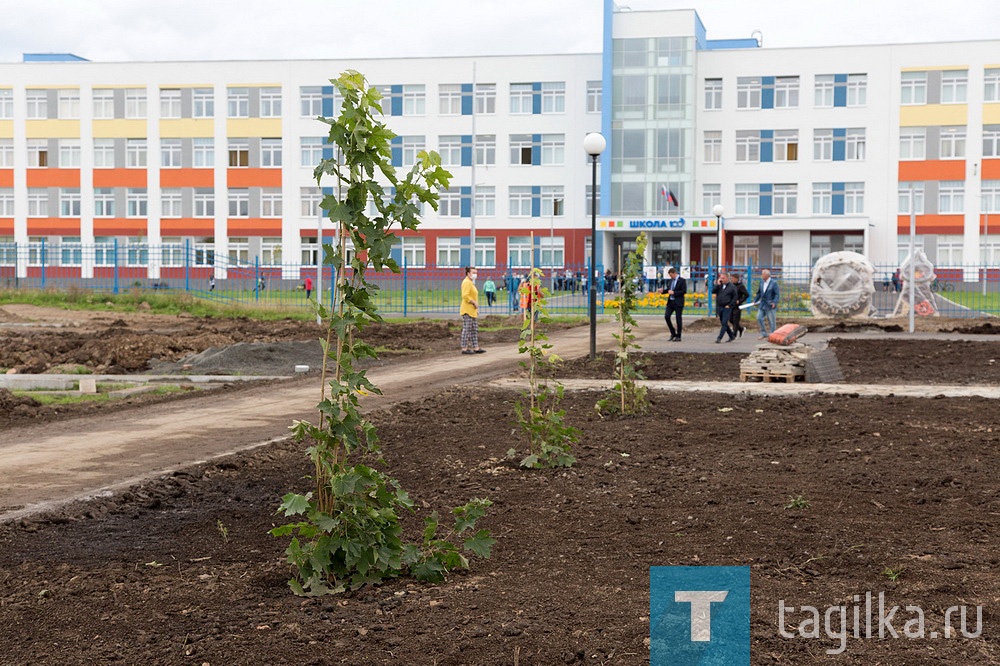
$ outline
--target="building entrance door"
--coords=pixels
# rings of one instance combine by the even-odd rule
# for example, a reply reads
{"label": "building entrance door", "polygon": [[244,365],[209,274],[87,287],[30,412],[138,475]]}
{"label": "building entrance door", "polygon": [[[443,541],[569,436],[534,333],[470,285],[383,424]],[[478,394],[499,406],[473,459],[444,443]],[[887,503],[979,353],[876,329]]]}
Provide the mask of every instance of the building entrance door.
{"label": "building entrance door", "polygon": [[681,260],[681,240],[679,236],[674,238],[658,239],[653,240],[652,260],[653,264],[659,268],[665,268],[670,266],[679,267]]}

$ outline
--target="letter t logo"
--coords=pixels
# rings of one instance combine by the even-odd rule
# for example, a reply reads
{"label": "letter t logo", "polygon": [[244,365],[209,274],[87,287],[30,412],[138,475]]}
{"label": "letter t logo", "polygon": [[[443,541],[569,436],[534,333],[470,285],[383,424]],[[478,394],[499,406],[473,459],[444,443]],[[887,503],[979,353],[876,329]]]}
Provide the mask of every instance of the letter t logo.
{"label": "letter t logo", "polygon": [[675,591],[674,598],[675,602],[691,604],[690,626],[691,642],[711,642],[711,602],[724,602],[728,595],[728,591]]}

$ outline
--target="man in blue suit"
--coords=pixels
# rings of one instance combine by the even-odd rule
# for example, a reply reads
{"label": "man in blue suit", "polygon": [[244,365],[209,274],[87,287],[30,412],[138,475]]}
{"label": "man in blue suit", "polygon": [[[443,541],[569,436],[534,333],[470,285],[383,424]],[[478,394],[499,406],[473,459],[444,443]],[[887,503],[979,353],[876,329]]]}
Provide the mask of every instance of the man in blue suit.
{"label": "man in blue suit", "polygon": [[780,298],[779,286],[776,280],[771,279],[771,272],[765,268],[761,273],[761,281],[755,299],[758,309],[757,319],[760,333],[760,338],[765,339],[776,330],[776,311]]}

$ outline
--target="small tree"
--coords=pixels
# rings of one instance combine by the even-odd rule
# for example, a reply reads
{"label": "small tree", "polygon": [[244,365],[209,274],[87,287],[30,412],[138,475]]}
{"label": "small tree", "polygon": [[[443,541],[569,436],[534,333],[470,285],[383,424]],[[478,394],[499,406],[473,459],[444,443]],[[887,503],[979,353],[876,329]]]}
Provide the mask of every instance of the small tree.
{"label": "small tree", "polygon": [[612,335],[618,343],[615,358],[615,371],[617,382],[609,395],[598,401],[595,407],[599,414],[608,413],[618,413],[624,415],[634,415],[645,414],[649,408],[647,389],[635,383],[644,377],[630,358],[630,350],[640,349],[633,331],[636,322],[632,315],[638,301],[639,280],[641,279],[642,261],[647,243],[646,233],[641,233],[636,239],[636,249],[628,254],[623,271],[620,304],[615,314],[619,325],[618,332]]}
{"label": "small tree", "polygon": [[[362,461],[380,461],[376,428],[360,412],[359,395],[380,392],[354,362],[377,355],[372,347],[354,338],[354,333],[381,319],[373,300],[379,288],[367,278],[368,270],[400,272],[390,253],[394,238],[392,227],[411,230],[418,226],[418,207],[422,202],[437,209],[438,191],[448,186],[450,174],[442,168],[438,154],[420,151],[417,164],[401,179],[392,166],[390,142],[395,135],[373,115],[381,112],[379,91],[368,87],[361,73],[349,70],[334,81],[344,100],[337,119],[320,119],[329,125],[329,142],[335,146],[341,159],[324,159],[313,172],[319,184],[326,175],[336,183],[337,195],[325,196],[322,205],[337,229],[338,244],[324,247],[324,263],[332,266],[335,274],[333,309],[316,306],[327,327],[318,424],[296,420],[291,428],[296,441],[310,443],[307,453],[313,464],[313,492],[286,494],[278,510],[286,516],[303,516],[300,521],[272,529],[274,536],[293,535],[286,553],[295,575],[288,583],[295,593],[308,596],[345,591],[401,574],[406,569],[418,579],[438,581],[450,570],[469,564],[451,539],[470,532],[491,502],[478,498],[453,510],[455,522],[447,538],[437,537],[439,519],[436,513],[426,519],[422,542],[405,545],[399,510],[412,510],[412,502],[396,480]],[[465,538],[464,550],[488,558],[493,541],[485,529]],[[347,241],[351,241],[356,253],[348,260]],[[369,201],[374,202],[375,215],[367,215]],[[388,190],[376,180],[376,175],[388,181]],[[328,374],[331,395],[326,395]]]}
{"label": "small tree", "polygon": [[[527,360],[521,362],[521,366],[527,370],[529,387],[523,395],[528,404],[520,401],[514,405],[519,425],[528,436],[529,444],[528,454],[519,462],[522,467],[538,468],[547,467],[569,467],[576,461],[571,452],[571,445],[579,441],[579,430],[565,424],[565,410],[557,409],[564,395],[563,386],[556,381],[552,382],[554,388],[547,383],[540,383],[538,375],[540,368],[557,363],[562,359],[549,351],[552,346],[538,325],[549,321],[546,303],[549,292],[542,285],[542,270],[533,267],[521,289],[526,291],[529,305],[522,327],[519,343],[519,353],[527,355]],[[515,458],[518,454],[514,447],[508,451],[508,458]]]}

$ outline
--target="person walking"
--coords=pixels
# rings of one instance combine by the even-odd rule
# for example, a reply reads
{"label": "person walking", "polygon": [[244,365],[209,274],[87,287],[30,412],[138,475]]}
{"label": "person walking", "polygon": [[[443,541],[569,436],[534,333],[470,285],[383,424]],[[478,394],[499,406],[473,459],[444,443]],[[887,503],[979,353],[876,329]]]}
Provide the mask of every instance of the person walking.
{"label": "person walking", "polygon": [[[665,287],[659,293],[668,295],[665,311],[665,319],[671,334],[670,342],[678,342],[682,341],[683,323],[682,318],[687,286],[685,279],[677,274],[676,268],[670,267],[668,271]],[[676,318],[676,330],[672,320],[674,314]]]}
{"label": "person walking", "polygon": [[728,336],[726,342],[732,342],[736,336],[730,328],[730,320],[736,301],[737,291],[725,273],[721,273],[716,283],[713,287],[712,292],[716,297],[716,305],[717,313],[720,323],[720,330],[715,342],[717,344],[721,343],[724,336]]}
{"label": "person walking", "polygon": [[487,300],[488,307],[492,307],[497,298],[497,288],[494,282],[490,277],[484,283],[483,290]]}
{"label": "person walking", "polygon": [[772,279],[769,269],[764,269],[761,273],[761,282],[754,300],[758,308],[757,318],[761,339],[766,339],[776,328],[776,311],[780,298],[780,291],[777,281]]}
{"label": "person walking", "polygon": [[311,296],[311,290],[312,292],[313,285],[311,277],[306,277],[304,280],[304,288],[307,300],[309,300]]}
{"label": "person walking", "polygon": [[209,279],[209,292],[214,291],[216,284],[215,279],[213,274]]}
{"label": "person walking", "polygon": [[477,277],[476,267],[465,267],[465,277],[461,286],[461,298],[460,313],[462,320],[461,340],[461,354],[485,353],[484,349],[480,348],[478,340],[478,290],[475,284]]}
{"label": "person walking", "polygon": [[741,324],[742,310],[739,308],[749,299],[749,293],[746,287],[741,280],[741,276],[737,273],[730,273],[730,283],[736,288],[736,303],[732,311],[730,322],[731,328],[733,332],[737,337],[741,337],[747,328]]}

